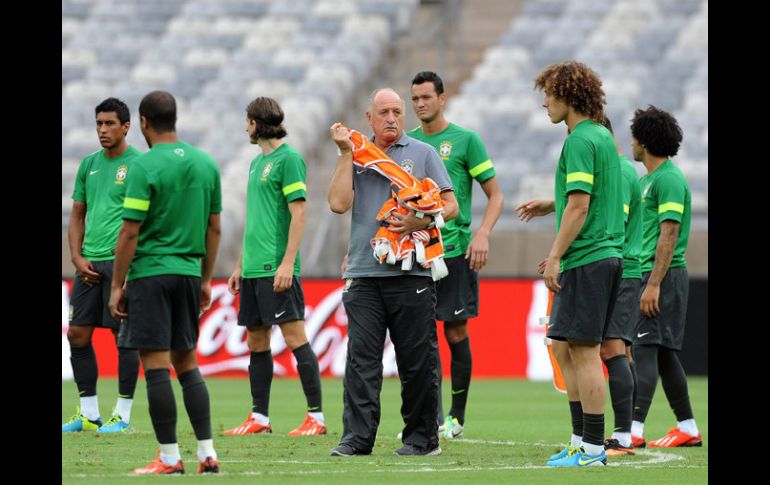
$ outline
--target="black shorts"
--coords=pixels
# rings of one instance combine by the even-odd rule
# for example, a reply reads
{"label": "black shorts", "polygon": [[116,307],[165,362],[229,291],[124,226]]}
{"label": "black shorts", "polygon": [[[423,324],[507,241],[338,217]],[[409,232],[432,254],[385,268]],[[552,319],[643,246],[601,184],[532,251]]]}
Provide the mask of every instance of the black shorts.
{"label": "black shorts", "polygon": [[444,260],[450,273],[445,277],[437,282],[437,290],[436,319],[449,322],[463,320],[478,316],[479,287],[478,278],[478,272],[470,269],[470,261],[462,255]]}
{"label": "black shorts", "polygon": [[[679,351],[682,347],[685,325],[689,288],[689,279],[686,267],[668,269],[660,287],[659,302],[660,313],[654,318],[647,317],[640,313],[636,329],[634,345],[657,345]],[[643,293],[651,272],[643,273],[641,287]]]}
{"label": "black shorts", "polygon": [[85,285],[78,274],[74,279],[70,305],[70,311],[69,326],[84,326],[103,327],[113,329],[119,329],[119,321],[112,318],[109,312],[108,304],[111,291],[111,283],[113,271],[113,260],[106,261],[93,261],[92,263],[95,271],[101,274],[100,282],[92,286]]}
{"label": "black shorts", "polygon": [[547,336],[555,340],[580,340],[601,343],[606,332],[616,299],[622,273],[622,258],[608,258],[564,271],[560,274],[558,280],[561,290],[554,297]]}
{"label": "black shorts", "polygon": [[614,308],[610,318],[610,322],[605,335],[605,339],[612,338],[624,340],[626,345],[631,345],[634,341],[634,333],[640,312],[640,297],[641,279],[635,278],[623,278],[620,283]]}
{"label": "black shorts", "polygon": [[248,278],[241,279],[240,302],[238,317],[238,325],[251,327],[271,325],[300,320],[304,320],[305,309],[304,296],[300,277],[293,276],[291,287],[285,291],[277,293],[273,291],[274,277]]}
{"label": "black shorts", "polygon": [[126,291],[126,311],[128,315],[118,334],[118,346],[151,350],[176,350],[185,351],[195,349],[198,340],[201,282],[200,277],[177,275],[158,275],[128,281]]}

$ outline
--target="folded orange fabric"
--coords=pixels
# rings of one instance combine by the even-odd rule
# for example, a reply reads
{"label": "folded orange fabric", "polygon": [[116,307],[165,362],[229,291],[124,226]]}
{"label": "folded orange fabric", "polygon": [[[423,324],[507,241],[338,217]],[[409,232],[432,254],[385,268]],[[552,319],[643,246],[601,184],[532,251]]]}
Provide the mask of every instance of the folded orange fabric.
{"label": "folded orange fabric", "polygon": [[[420,180],[404,170],[379,148],[359,132],[348,127],[353,145],[353,164],[359,167],[374,170],[392,182],[400,190],[384,202],[377,216],[377,220],[384,223],[371,240],[374,256],[380,263],[395,264],[400,261],[403,271],[411,271],[413,264],[413,256],[424,268],[430,268],[433,280],[437,281],[449,274],[444,261],[444,250],[440,230],[444,224],[442,215],[444,203],[440,195],[440,189],[430,177]],[[427,215],[433,216],[436,222],[434,228],[417,231],[407,235],[389,230],[389,223],[395,221],[394,213],[407,214],[413,211],[419,219]]]}

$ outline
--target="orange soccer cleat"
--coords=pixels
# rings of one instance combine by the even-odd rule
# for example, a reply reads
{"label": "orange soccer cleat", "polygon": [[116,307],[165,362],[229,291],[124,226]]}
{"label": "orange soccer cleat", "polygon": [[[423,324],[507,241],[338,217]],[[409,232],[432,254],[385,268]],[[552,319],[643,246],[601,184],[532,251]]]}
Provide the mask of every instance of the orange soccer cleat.
{"label": "orange soccer cleat", "polygon": [[645,448],[646,446],[646,440],[644,436],[640,437],[634,436],[632,434],[632,441],[631,443],[633,448]]}
{"label": "orange soccer cleat", "polygon": [[215,474],[219,473],[219,465],[218,461],[210,456],[209,456],[203,461],[199,461],[198,473],[200,474],[207,473],[211,473]]}
{"label": "orange soccer cleat", "polygon": [[272,433],[272,429],[270,425],[260,425],[250,413],[246,420],[242,423],[234,428],[223,431],[225,435],[242,435],[249,434],[268,433]]}
{"label": "orange soccer cleat", "polygon": [[161,460],[159,451],[157,451],[158,457],[147,466],[139,468],[133,470],[133,473],[138,475],[149,474],[184,474],[184,468],[181,458],[174,466],[168,465]]}
{"label": "orange soccer cleat", "polygon": [[605,452],[607,457],[614,456],[631,455],[635,455],[636,453],[633,446],[627,447],[621,445],[617,439],[609,438],[604,441]]}
{"label": "orange soccer cleat", "polygon": [[325,435],[327,432],[326,426],[320,423],[314,418],[308,414],[304,422],[300,426],[288,433],[289,436],[306,436]]}
{"label": "orange soccer cleat", "polygon": [[682,431],[677,427],[674,427],[669,430],[667,434],[663,437],[654,441],[651,441],[648,446],[651,448],[662,447],[698,447],[702,446],[702,439],[701,434],[694,436]]}

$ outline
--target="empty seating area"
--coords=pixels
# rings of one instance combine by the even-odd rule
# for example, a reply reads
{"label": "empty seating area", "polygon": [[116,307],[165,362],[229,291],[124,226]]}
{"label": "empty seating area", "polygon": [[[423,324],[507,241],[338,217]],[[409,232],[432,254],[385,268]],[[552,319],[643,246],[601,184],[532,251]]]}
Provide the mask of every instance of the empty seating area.
{"label": "empty seating area", "polygon": [[[509,208],[516,202],[531,197],[552,197],[552,176],[566,134],[563,124],[553,126],[541,105],[543,94],[533,89],[533,79],[542,68],[552,63],[575,59],[592,67],[602,79],[608,102],[606,109],[623,152],[630,155],[630,121],[636,108],[652,104],[671,112],[677,118],[684,133],[683,144],[675,161],[688,177],[693,193],[694,226],[707,227],[708,189],[708,6],[707,0],[529,0],[496,45],[486,49],[483,61],[475,67],[470,78],[461,85],[460,93],[450,98],[447,117],[481,133],[496,165]],[[476,194],[473,213],[481,215],[485,203],[484,194]],[[527,227],[553,222],[539,221]],[[640,163],[637,172],[644,173]]]}
{"label": "empty seating area", "polygon": [[[287,141],[307,156],[308,174],[325,179],[329,160],[314,167],[321,153],[329,153],[328,126],[344,118],[363,97],[361,91],[390,81],[405,94],[408,79],[383,79],[383,64],[403,57],[395,41],[409,35],[421,0],[62,0],[62,230],[68,225],[74,177],[82,157],[99,148],[94,126],[94,106],[111,95],[128,103],[134,123],[127,138],[130,144],[147,150],[138,125],[138,105],[144,94],[160,88],[176,95],[180,138],[211,153],[221,165],[223,189],[223,247],[237,246],[244,224],[245,170],[260,149],[248,143],[244,108],[256,96],[272,96],[280,102],[286,114]],[[606,109],[623,152],[631,154],[629,125],[635,109],[652,104],[674,113],[684,131],[684,142],[675,162],[685,172],[693,192],[693,229],[707,229],[708,199],[708,0],[526,0],[506,30],[468,74],[463,67],[459,92],[450,94],[447,119],[479,132],[496,167],[507,208],[497,227],[502,231],[539,230],[554,226],[553,218],[538,218],[526,225],[515,219],[514,204],[529,198],[553,197],[553,173],[567,131],[563,124],[553,126],[541,105],[543,94],[533,89],[533,78],[547,64],[573,59],[589,64],[602,78],[608,101]],[[482,190],[474,190],[474,228],[480,223],[486,199]],[[314,221],[309,221],[305,240],[314,241]],[[323,200],[324,187],[312,191]],[[454,76],[439,72],[446,81]]]}
{"label": "empty seating area", "polygon": [[[241,171],[260,149],[249,145],[245,130],[245,106],[256,96],[272,96],[280,102],[286,114],[287,141],[305,154],[313,148],[350,101],[346,98],[353,88],[367,81],[391,43],[391,38],[406,29],[418,0],[393,0],[386,2],[370,0],[135,0],[127,3],[114,0],[62,0],[62,224],[68,219],[73,173],[82,157],[99,148],[93,126],[95,104],[111,95],[127,102],[135,122],[140,98],[153,89],[169,90],[177,98],[179,137],[211,153],[221,165],[227,197],[240,198],[246,193]],[[127,136],[130,144],[146,149],[137,123]],[[242,199],[228,207],[242,206]]]}

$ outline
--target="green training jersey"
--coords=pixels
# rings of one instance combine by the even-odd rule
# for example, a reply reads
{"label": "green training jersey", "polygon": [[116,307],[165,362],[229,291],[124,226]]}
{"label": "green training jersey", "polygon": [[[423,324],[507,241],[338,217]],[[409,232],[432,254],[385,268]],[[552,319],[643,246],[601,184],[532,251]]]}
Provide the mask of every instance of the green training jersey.
{"label": "green training jersey", "polygon": [[126,186],[126,177],[134,159],[143,153],[130,145],[122,154],[114,158],[107,158],[104,148],[87,156],[82,160],[76,177],[72,199],[86,204],[85,232],[81,255],[92,261],[102,261],[114,259],[117,236],[122,222],[121,216]]}
{"label": "green training jersey", "polygon": [[642,190],[643,222],[643,239],[641,255],[642,272],[649,272],[653,268],[660,231],[660,224],[667,219],[680,223],[680,231],[669,268],[686,267],[686,263],[684,254],[688,244],[691,218],[691,194],[689,186],[681,170],[668,159],[654,171],[642,177],[640,183]]}
{"label": "green training jersey", "polygon": [[473,180],[483,183],[495,176],[496,172],[480,137],[474,132],[449,122],[445,129],[438,133],[431,135],[424,134],[421,126],[409,131],[409,136],[433,146],[444,163],[453,185],[455,195],[459,208],[458,216],[454,219],[446,222],[445,227],[441,231],[445,252],[447,258],[464,255],[472,238],[470,229]]}
{"label": "green training jersey", "polygon": [[569,193],[576,190],[590,194],[589,210],[584,223],[575,239],[561,258],[561,272],[604,259],[616,257],[621,259],[625,232],[624,225],[622,193],[622,175],[616,145],[610,132],[603,126],[591,120],[586,120],[579,123],[566,139],[559,160],[555,178],[555,205],[557,232],[560,228]]}
{"label": "green training jersey", "polygon": [[637,173],[631,161],[623,155],[619,155],[623,182],[623,206],[625,222],[625,239],[623,251],[623,258],[624,264],[622,278],[630,278],[641,279],[641,273],[640,256],[642,244],[642,227],[641,190]]}
{"label": "green training jersey", "polygon": [[134,161],[131,176],[128,180],[122,218],[141,222],[136,253],[128,272],[127,280],[160,275],[174,275],[201,276],[201,258],[206,255],[205,243],[209,215],[222,211],[220,172],[215,160],[208,154],[184,142],[157,144]]}
{"label": "green training jersey", "polygon": [[[284,256],[287,247],[291,215],[288,202],[307,199],[305,162],[299,153],[292,147],[285,143],[268,155],[259,154],[251,163],[248,176],[246,222],[243,239],[242,266],[242,278],[270,277],[274,275]],[[300,276],[300,258],[298,250],[295,258],[293,275]]]}

